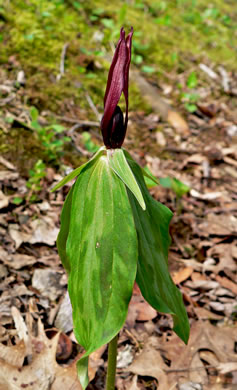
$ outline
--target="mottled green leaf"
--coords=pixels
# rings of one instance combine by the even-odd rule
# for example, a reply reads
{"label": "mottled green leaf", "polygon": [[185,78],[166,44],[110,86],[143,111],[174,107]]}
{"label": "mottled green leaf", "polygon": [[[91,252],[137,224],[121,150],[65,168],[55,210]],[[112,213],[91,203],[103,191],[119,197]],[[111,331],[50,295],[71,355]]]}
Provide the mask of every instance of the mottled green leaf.
{"label": "mottled green leaf", "polygon": [[86,353],[78,363],[78,371],[83,388],[87,385],[87,357],[90,353],[111,340],[120,330],[126,318],[129,300],[131,296],[137,268],[137,238],[131,206],[128,198],[125,185],[110,167],[107,156],[101,156],[85,169],[77,179],[73,188],[69,232],[66,247],[66,257],[70,267],[68,287],[73,310],[74,331],[78,342],[85,348]]}
{"label": "mottled green leaf", "polygon": [[93,163],[94,160],[98,158],[103,154],[104,154],[105,147],[101,147],[88,162],[78,167],[65,177],[50,191],[53,192],[59,189],[65,185],[67,183],[72,180],[77,176],[79,176],[83,169],[85,168],[92,163]]}
{"label": "mottled green leaf", "polygon": [[158,311],[172,314],[174,323],[174,331],[186,344],[189,336],[189,322],[180,291],[173,282],[169,274],[167,257],[170,240],[168,228],[172,213],[168,208],[153,199],[147,190],[140,167],[134,162],[130,160],[129,163],[136,179],[140,186],[146,205],[146,210],[142,211],[137,201],[130,191],[128,191],[137,230],[139,254],[138,259],[137,282],[145,299]]}
{"label": "mottled green leaf", "polygon": [[61,214],[60,221],[61,222],[60,229],[57,239],[57,247],[60,258],[63,265],[68,274],[70,270],[70,266],[68,258],[67,260],[66,249],[66,244],[68,236],[69,230],[70,219],[71,211],[72,196],[74,187],[74,185],[73,185],[68,194],[65,200]]}
{"label": "mottled green leaf", "polygon": [[130,190],[136,198],[143,210],[145,210],[146,206],[141,192],[139,187],[134,176],[124,155],[124,153],[123,149],[116,149],[114,150],[109,150],[107,151],[110,165],[116,174],[117,174]]}

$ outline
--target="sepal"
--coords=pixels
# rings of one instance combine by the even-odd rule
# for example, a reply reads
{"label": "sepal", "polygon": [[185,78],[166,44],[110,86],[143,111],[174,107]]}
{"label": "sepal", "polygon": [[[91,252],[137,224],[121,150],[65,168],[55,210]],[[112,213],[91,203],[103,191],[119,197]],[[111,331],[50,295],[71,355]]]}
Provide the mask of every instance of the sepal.
{"label": "sepal", "polygon": [[102,146],[87,163],[81,165],[71,172],[65,177],[57,184],[51,189],[51,192],[53,192],[59,189],[72,180],[76,177],[80,175],[80,174],[83,170],[84,169],[89,166],[94,162],[94,160],[98,159],[101,155],[105,154],[105,148],[106,147]]}
{"label": "sepal", "polygon": [[145,210],[146,206],[144,201],[143,196],[139,187],[132,171],[124,155],[124,150],[122,149],[111,149],[107,150],[109,162],[111,167],[118,176],[120,178],[133,194],[139,203],[142,209]]}

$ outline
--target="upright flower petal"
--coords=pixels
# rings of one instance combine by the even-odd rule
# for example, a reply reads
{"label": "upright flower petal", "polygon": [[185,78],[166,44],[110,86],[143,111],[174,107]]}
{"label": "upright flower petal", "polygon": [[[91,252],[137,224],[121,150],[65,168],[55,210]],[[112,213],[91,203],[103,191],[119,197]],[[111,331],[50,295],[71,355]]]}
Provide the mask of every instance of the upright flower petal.
{"label": "upright flower petal", "polygon": [[[112,62],[109,72],[106,90],[104,98],[104,114],[101,123],[101,127],[104,143],[107,148],[120,148],[123,142],[125,137],[128,119],[128,85],[129,67],[131,59],[131,42],[133,31],[133,29],[125,40],[125,32],[122,27],[120,33],[120,38],[117,45]],[[126,104],[125,122],[124,122],[122,113],[118,105],[122,92],[124,93]]]}
{"label": "upright flower petal", "polygon": [[128,55],[128,57],[126,65],[125,73],[124,88],[123,92],[125,97],[126,105],[125,124],[125,132],[126,132],[128,120],[128,94],[129,76],[129,70],[131,59],[131,50],[132,42],[133,28],[131,28],[131,32],[129,34],[126,39],[126,43]]}

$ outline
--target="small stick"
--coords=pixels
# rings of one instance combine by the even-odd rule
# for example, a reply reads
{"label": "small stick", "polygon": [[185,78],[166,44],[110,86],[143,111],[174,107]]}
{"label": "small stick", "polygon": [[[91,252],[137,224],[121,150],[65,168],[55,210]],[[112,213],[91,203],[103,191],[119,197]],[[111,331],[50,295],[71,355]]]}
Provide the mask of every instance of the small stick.
{"label": "small stick", "polygon": [[99,122],[101,121],[102,116],[98,111],[89,94],[88,93],[87,91],[86,94],[86,98],[92,110],[96,116]]}
{"label": "small stick", "polygon": [[65,122],[72,123],[80,125],[80,127],[99,127],[100,125],[100,123],[95,121],[86,121],[81,120],[81,121],[75,118],[76,119],[60,116],[56,116],[56,118],[61,120]]}
{"label": "small stick", "polygon": [[65,58],[67,49],[69,45],[69,43],[65,43],[62,50],[61,55],[61,56],[59,71],[60,72],[57,76],[57,81],[59,81],[65,73]]}

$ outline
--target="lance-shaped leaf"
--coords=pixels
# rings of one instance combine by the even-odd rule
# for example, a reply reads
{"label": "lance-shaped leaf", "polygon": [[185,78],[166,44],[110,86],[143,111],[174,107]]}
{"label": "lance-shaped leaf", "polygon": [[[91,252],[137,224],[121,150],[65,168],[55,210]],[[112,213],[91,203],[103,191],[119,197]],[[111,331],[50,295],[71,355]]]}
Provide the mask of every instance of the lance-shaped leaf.
{"label": "lance-shaped leaf", "polygon": [[136,198],[143,210],[145,210],[146,206],[140,189],[125,157],[123,149],[118,149],[112,150],[107,150],[110,165],[116,174],[117,174],[130,190]]}
{"label": "lance-shaped leaf", "polygon": [[121,328],[125,320],[137,269],[137,239],[133,216],[125,185],[110,167],[107,156],[101,156],[93,164],[83,171],[77,179],[73,190],[69,231],[66,248],[66,253],[70,268],[68,287],[73,310],[74,331],[78,342],[85,348],[86,353],[78,364],[78,370],[82,386],[86,387],[88,381],[86,368],[87,364],[87,357],[90,353],[111,340]]}
{"label": "lance-shaped leaf", "polygon": [[77,176],[79,176],[83,169],[92,164],[94,161],[95,160],[105,153],[105,148],[103,145],[94,155],[89,161],[84,164],[81,165],[71,172],[58,183],[51,191],[52,192],[53,192],[59,189],[65,185],[67,183],[72,180]]}
{"label": "lance-shaped leaf", "polygon": [[189,335],[189,322],[180,291],[178,289],[173,282],[169,274],[167,257],[170,240],[168,229],[169,224],[172,214],[168,208],[153,199],[147,190],[140,167],[136,163],[129,160],[130,166],[140,186],[146,205],[146,211],[142,210],[134,196],[128,191],[137,230],[139,254],[138,257],[137,282],[145,299],[158,311],[172,314],[174,323],[174,330],[183,341],[187,343]]}

